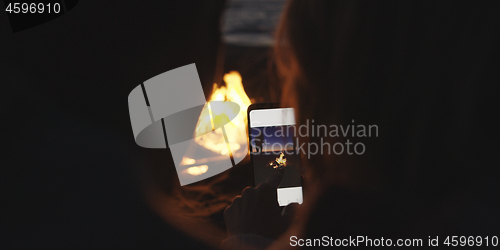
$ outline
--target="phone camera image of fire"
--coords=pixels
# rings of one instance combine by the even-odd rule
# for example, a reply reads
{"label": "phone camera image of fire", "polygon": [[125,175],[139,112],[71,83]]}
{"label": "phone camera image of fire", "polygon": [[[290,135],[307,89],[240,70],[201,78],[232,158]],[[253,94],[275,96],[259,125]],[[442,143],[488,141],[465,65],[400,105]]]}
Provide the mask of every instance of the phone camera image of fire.
{"label": "phone camera image of fire", "polygon": [[283,152],[281,152],[279,157],[269,163],[269,166],[271,166],[275,169],[281,169],[285,167],[286,167],[287,161],[285,157]]}

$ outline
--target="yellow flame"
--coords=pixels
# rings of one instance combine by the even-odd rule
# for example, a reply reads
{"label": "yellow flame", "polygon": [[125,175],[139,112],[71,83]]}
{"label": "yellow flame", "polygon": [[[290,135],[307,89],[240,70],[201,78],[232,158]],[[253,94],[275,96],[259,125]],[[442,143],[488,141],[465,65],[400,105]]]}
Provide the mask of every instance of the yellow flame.
{"label": "yellow flame", "polygon": [[183,165],[191,165],[195,163],[196,161],[197,160],[187,157],[183,157],[183,158],[180,164]]}
{"label": "yellow flame", "polygon": [[[251,102],[243,87],[241,75],[236,71],[232,71],[224,76],[223,80],[227,85],[219,87],[214,82],[212,93],[207,103],[201,113],[195,131],[195,142],[204,147],[214,152],[226,155],[230,153],[227,147],[230,147],[233,154],[244,145],[247,143],[246,133],[246,129],[244,125],[247,122],[246,111]],[[238,110],[234,110],[234,106],[226,105],[223,109],[212,111],[209,106],[209,101],[229,101],[238,104],[240,108],[238,117]],[[222,131],[219,129],[212,133],[206,133],[214,130],[214,127],[220,127],[225,126],[226,133],[228,140],[228,144],[226,144]],[[237,117],[230,121],[228,117]]]}
{"label": "yellow flame", "polygon": [[208,169],[208,166],[206,165],[201,165],[199,166],[194,166],[186,169],[184,172],[189,174],[192,175],[197,176],[206,173]]}
{"label": "yellow flame", "polygon": [[281,165],[286,166],[286,158],[284,158],[284,154],[282,151],[279,158],[276,158],[276,163],[280,164],[276,166],[274,166],[274,168],[278,168]]}

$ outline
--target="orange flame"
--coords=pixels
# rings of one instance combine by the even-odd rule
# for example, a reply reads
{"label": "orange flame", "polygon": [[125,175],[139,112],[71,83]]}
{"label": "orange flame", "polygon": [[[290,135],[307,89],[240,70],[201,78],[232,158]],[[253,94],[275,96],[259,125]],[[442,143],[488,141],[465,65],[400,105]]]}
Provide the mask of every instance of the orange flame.
{"label": "orange flame", "polygon": [[192,175],[197,176],[202,174],[208,171],[208,166],[206,165],[202,165],[200,166],[195,166],[187,168],[184,172],[189,174]]}
{"label": "orange flame", "polygon": [[284,158],[284,154],[282,151],[279,158],[276,158],[276,163],[279,164],[275,166],[272,168],[277,168],[281,166],[284,166],[282,167],[286,166],[286,158]]}
{"label": "orange flame", "polygon": [[[217,113],[213,113],[209,108],[207,103],[202,111],[195,130],[195,141],[200,145],[208,149],[223,155],[228,155],[228,145],[234,151],[238,151],[243,145],[247,143],[245,123],[246,125],[246,111],[251,102],[244,89],[242,83],[242,79],[240,75],[237,71],[232,71],[223,77],[226,86],[219,87],[214,82],[212,94],[208,101],[230,101],[236,103],[240,106],[239,115],[234,119],[230,121],[228,117],[234,117],[237,110],[233,110],[232,106],[228,105],[222,110],[217,110]],[[219,127],[225,125],[227,138],[230,145],[226,144],[222,133],[219,129],[214,133],[204,134],[207,132],[212,131],[214,127]]]}
{"label": "orange flame", "polygon": [[[247,140],[246,128],[245,124],[247,123],[246,111],[251,102],[243,87],[241,75],[236,71],[232,71],[222,77],[226,85],[220,87],[214,82],[212,93],[207,103],[202,110],[195,129],[195,142],[207,149],[217,153],[222,156],[230,155],[229,147],[233,156],[242,156],[247,154],[246,148]],[[234,109],[234,105],[228,105],[223,108],[212,111],[209,106],[209,101],[227,101],[235,103],[239,105],[239,111]],[[203,165],[188,168],[182,172],[192,175],[200,175],[208,171],[208,165]],[[199,159],[195,160],[185,156],[180,164],[186,166],[196,164],[202,164],[216,159]],[[227,144],[225,140],[224,135],[220,129],[214,130],[215,127],[221,127],[224,126],[228,142]],[[236,117],[230,121],[229,117]]]}

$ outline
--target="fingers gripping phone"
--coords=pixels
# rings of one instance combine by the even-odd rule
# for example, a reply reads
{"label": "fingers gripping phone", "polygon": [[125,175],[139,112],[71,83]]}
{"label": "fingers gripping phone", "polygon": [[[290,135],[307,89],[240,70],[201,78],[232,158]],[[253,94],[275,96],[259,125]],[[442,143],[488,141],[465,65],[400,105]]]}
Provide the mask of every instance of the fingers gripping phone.
{"label": "fingers gripping phone", "polygon": [[250,105],[247,112],[248,122],[249,146],[254,175],[254,181],[256,186],[263,182],[275,171],[283,168],[285,172],[281,183],[277,190],[277,195],[279,206],[285,206],[291,203],[297,203],[301,204],[303,200],[302,181],[299,170],[300,166],[300,157],[296,150],[296,141],[295,120],[293,108],[282,108],[276,103],[254,104]]}

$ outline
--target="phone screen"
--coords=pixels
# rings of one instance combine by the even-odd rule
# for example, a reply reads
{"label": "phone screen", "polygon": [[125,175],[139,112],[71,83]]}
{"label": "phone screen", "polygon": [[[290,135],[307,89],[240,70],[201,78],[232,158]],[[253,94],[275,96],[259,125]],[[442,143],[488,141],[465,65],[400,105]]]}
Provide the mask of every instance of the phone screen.
{"label": "phone screen", "polygon": [[295,121],[293,108],[272,108],[270,109],[257,109],[249,111],[249,141],[254,171],[255,185],[258,185],[266,180],[275,170],[283,168],[285,172],[283,179],[277,191],[278,202],[280,206],[285,206],[291,203],[302,203],[303,199],[301,176],[299,172],[300,164],[300,158],[296,151],[295,140]]}

